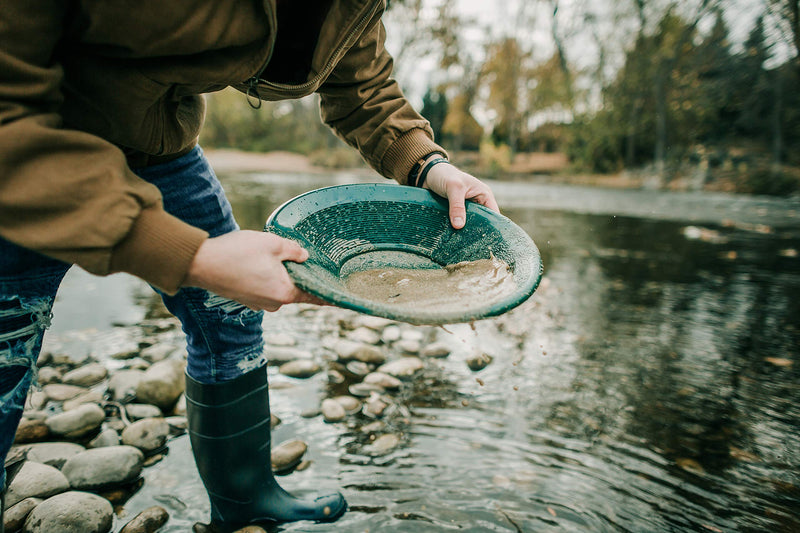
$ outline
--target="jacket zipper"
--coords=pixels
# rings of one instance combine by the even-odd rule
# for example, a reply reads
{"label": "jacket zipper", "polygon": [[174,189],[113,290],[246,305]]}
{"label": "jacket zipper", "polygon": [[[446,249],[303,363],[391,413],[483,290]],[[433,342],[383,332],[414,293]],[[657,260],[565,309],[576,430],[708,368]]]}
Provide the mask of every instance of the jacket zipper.
{"label": "jacket zipper", "polygon": [[277,14],[272,8],[272,4],[268,1],[264,3],[269,11],[270,19],[272,22],[270,30],[271,36],[271,45],[266,59],[254,76],[253,76],[246,81],[247,86],[246,97],[249,105],[254,109],[259,109],[263,104],[258,92],[258,82],[262,73],[265,71],[274,51],[274,47],[276,36],[277,18]]}
{"label": "jacket zipper", "polygon": [[[346,37],[336,49],[321,71],[309,81],[299,85],[284,84],[260,80],[261,74],[265,71],[271,57],[272,50],[267,61],[261,68],[256,75],[250,78],[247,82],[248,86],[247,95],[251,106],[257,108],[261,106],[261,101],[259,97],[258,88],[259,83],[266,87],[278,89],[287,92],[301,94],[314,85],[321,79],[327,76],[337,63],[342,50],[349,44],[353,37],[361,33],[369,20],[373,17],[381,3],[380,1],[376,1],[370,10],[364,14],[353,29],[349,31]],[[258,100],[258,106],[254,105],[250,99],[255,96]]]}

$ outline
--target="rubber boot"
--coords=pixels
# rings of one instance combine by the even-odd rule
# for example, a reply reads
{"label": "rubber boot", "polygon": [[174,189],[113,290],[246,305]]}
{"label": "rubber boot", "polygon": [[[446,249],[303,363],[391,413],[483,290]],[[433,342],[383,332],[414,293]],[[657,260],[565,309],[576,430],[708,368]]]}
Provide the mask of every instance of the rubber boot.
{"label": "rubber boot", "polygon": [[14,453],[8,455],[4,463],[5,473],[5,483],[3,487],[0,487],[0,515],[0,533],[5,533],[4,523],[5,503],[5,496],[8,488],[20,470],[27,458],[27,451],[24,449],[19,449]]}
{"label": "rubber boot", "polygon": [[309,500],[296,498],[282,489],[274,478],[271,465],[271,437],[268,381],[266,366],[229,381],[218,384],[203,384],[186,375],[186,397],[190,439],[197,467],[210,499],[211,507],[211,526],[219,531],[228,532],[249,525],[289,522],[298,520],[331,521],[338,519],[345,511],[347,506],[343,496],[338,493]]}

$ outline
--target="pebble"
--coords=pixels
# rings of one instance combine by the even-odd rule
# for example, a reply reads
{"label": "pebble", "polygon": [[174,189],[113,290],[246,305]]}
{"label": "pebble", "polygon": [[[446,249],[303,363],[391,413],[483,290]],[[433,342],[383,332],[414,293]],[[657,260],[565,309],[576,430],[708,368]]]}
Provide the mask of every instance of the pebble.
{"label": "pebble", "polygon": [[373,372],[364,377],[363,383],[368,384],[376,385],[388,390],[395,390],[401,387],[402,383],[399,379],[384,372]]}
{"label": "pebble", "polygon": [[277,333],[266,336],[265,340],[266,344],[273,346],[288,347],[294,346],[297,344],[297,340],[292,336],[286,333]]}
{"label": "pebble", "polygon": [[169,513],[162,507],[158,506],[154,506],[146,509],[137,515],[120,530],[119,533],[154,533],[166,523],[169,518]]}
{"label": "pebble", "polygon": [[385,328],[381,334],[381,341],[386,344],[389,344],[393,342],[398,341],[401,337],[402,332],[399,326],[395,325],[390,325]]}
{"label": "pebble", "polygon": [[69,481],[70,486],[74,489],[92,491],[110,488],[128,483],[139,477],[143,467],[144,456],[141,451],[131,446],[121,445],[86,450],[68,459],[62,469],[62,473]]}
{"label": "pebble", "polygon": [[410,329],[406,329],[402,331],[401,337],[403,340],[407,340],[421,342],[424,338],[424,333],[420,329],[416,328],[412,328]]}
{"label": "pebble", "polygon": [[98,448],[112,446],[116,446],[120,444],[120,437],[118,432],[112,428],[107,428],[99,433],[98,435],[87,444],[87,448]]}
{"label": "pebble", "polygon": [[33,509],[26,520],[23,533],[109,533],[113,523],[113,511],[111,503],[104,498],[87,492],[71,491],[49,498]]}
{"label": "pebble", "polygon": [[22,418],[17,428],[14,440],[15,443],[22,443],[39,442],[46,439],[50,434],[49,429],[44,420],[28,418],[26,412],[26,416]]}
{"label": "pebble", "polygon": [[347,333],[347,339],[357,342],[373,345],[380,343],[381,339],[379,332],[369,328],[361,326]]}
{"label": "pebble", "polygon": [[42,367],[39,371],[38,376],[38,381],[41,386],[60,382],[62,377],[62,372],[54,368],[50,367]]}
{"label": "pebble", "polygon": [[70,484],[63,473],[54,467],[26,460],[7,490],[5,497],[5,503],[9,508],[27,498],[46,498],[70,490]]}
{"label": "pebble", "polygon": [[338,402],[332,399],[326,399],[322,401],[321,410],[323,416],[326,422],[332,423],[341,421],[346,418],[346,412],[344,407]]}
{"label": "pebble", "polygon": [[88,390],[87,392],[80,394],[74,398],[63,402],[62,407],[62,411],[69,411],[74,409],[83,404],[92,403],[98,404],[104,401],[104,396],[101,390]]}
{"label": "pebble", "polygon": [[271,451],[271,463],[273,471],[280,473],[289,470],[299,464],[303,456],[307,450],[307,444],[299,440],[291,440],[282,443]]}
{"label": "pebble", "polygon": [[360,430],[365,433],[370,433],[382,431],[386,428],[386,423],[377,419],[376,421],[372,422],[361,427]]}
{"label": "pebble", "polygon": [[318,373],[322,369],[314,360],[301,359],[282,364],[279,368],[280,373],[289,377],[304,379],[309,378]]}
{"label": "pebble", "polygon": [[87,387],[99,383],[107,377],[108,371],[106,367],[99,363],[91,363],[64,374],[61,381],[65,384]]}
{"label": "pebble", "polygon": [[48,418],[45,422],[51,434],[70,439],[78,438],[89,434],[97,430],[102,424],[105,419],[105,412],[99,405],[90,403],[81,405],[72,410],[56,414]]}
{"label": "pebble", "polygon": [[343,374],[337,370],[333,369],[334,370],[328,370],[327,375],[328,382],[335,384],[339,384],[344,382],[345,378]]}
{"label": "pebble", "polygon": [[421,356],[431,358],[443,358],[448,356],[451,352],[451,350],[447,344],[442,342],[437,342],[428,345],[423,348],[420,353]]}
{"label": "pebble", "polygon": [[419,353],[422,347],[420,342],[416,340],[405,339],[401,339],[394,344],[395,348],[405,353],[415,354]]}
{"label": "pebble", "polygon": [[132,421],[148,418],[162,417],[163,415],[161,409],[154,405],[150,404],[134,404],[126,404],[125,408],[127,415]]}
{"label": "pebble", "polygon": [[364,376],[368,374],[371,370],[370,366],[363,362],[359,361],[349,361],[346,366],[347,371],[357,376]]}
{"label": "pebble", "polygon": [[115,371],[109,380],[107,387],[111,395],[113,400],[120,401],[134,396],[139,383],[145,375],[145,371],[128,369]]}
{"label": "pebble", "polygon": [[12,506],[4,512],[3,519],[6,532],[14,532],[18,531],[22,528],[27,517],[34,508],[40,504],[43,500],[39,498],[27,498]]}
{"label": "pebble", "polygon": [[121,435],[122,443],[137,448],[146,454],[153,452],[161,448],[165,445],[170,433],[169,424],[162,418],[148,418],[134,422],[129,426],[124,429]]}
{"label": "pebble", "polygon": [[467,366],[473,371],[478,371],[483,369],[490,364],[493,360],[492,356],[484,353],[480,353],[470,357],[466,359]]}
{"label": "pebble", "polygon": [[363,327],[378,331],[384,330],[385,328],[393,325],[395,321],[385,318],[372,315],[357,315],[352,324],[355,328]]}
{"label": "pebble", "polygon": [[69,400],[87,391],[87,388],[72,385],[60,384],[50,384],[44,386],[42,389],[50,400],[57,401],[62,401]]}
{"label": "pebble", "polygon": [[402,357],[400,358],[385,364],[379,367],[378,371],[397,377],[409,377],[411,376],[424,367],[423,361],[416,357]]}
{"label": "pebble", "polygon": [[27,460],[61,469],[67,460],[73,456],[85,450],[85,448],[79,444],[67,442],[43,442],[29,445],[25,447],[27,451]]}
{"label": "pebble", "polygon": [[363,448],[364,452],[370,455],[376,456],[388,454],[400,444],[401,440],[399,436],[394,434],[384,434],[375,439],[375,441]]}
{"label": "pebble", "polygon": [[342,395],[344,396],[338,396],[333,398],[333,400],[340,404],[348,414],[353,414],[357,412],[361,409],[362,405],[361,401],[356,398],[352,396]]}
{"label": "pebble", "polygon": [[158,406],[163,411],[169,411],[176,403],[185,388],[185,379],[184,374],[186,361],[169,359],[157,362],[147,369],[136,387],[135,396],[139,402]]}
{"label": "pebble", "polygon": [[28,399],[28,402],[25,407],[27,408],[31,408],[36,410],[44,408],[49,400],[46,394],[40,390],[30,392]]}
{"label": "pebble", "polygon": [[380,349],[374,346],[365,343],[344,339],[339,339],[334,346],[334,351],[340,360],[344,362],[355,360],[370,364],[381,364],[385,362],[386,357]]}
{"label": "pebble", "polygon": [[386,409],[389,405],[387,402],[383,401],[379,395],[375,394],[365,401],[363,410],[364,414],[375,417],[379,417],[383,415]]}
{"label": "pebble", "polygon": [[313,355],[311,351],[288,347],[267,347],[265,353],[270,365],[281,365],[296,360],[309,360],[313,359]]}
{"label": "pebble", "polygon": [[353,396],[362,397],[367,397],[374,393],[382,393],[386,390],[376,384],[364,383],[356,383],[349,386],[348,390]]}
{"label": "pebble", "polygon": [[144,359],[152,363],[162,361],[170,357],[173,353],[179,349],[177,346],[169,344],[155,344],[142,350],[139,355]]}

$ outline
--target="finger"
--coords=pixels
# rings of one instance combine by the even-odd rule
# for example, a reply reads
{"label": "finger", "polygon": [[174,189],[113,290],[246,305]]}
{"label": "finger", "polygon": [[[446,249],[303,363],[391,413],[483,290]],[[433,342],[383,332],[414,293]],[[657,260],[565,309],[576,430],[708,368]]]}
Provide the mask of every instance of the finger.
{"label": "finger", "polygon": [[475,196],[473,200],[482,205],[494,211],[499,213],[500,211],[499,207],[493,194],[489,191],[488,193],[481,193]]}
{"label": "finger", "polygon": [[306,303],[318,305],[323,306],[328,306],[333,305],[321,299],[314,295],[304,291],[298,289],[298,293],[295,301],[298,303]]}
{"label": "finger", "polygon": [[449,215],[452,226],[456,229],[460,229],[464,227],[465,224],[466,214],[465,202],[463,194],[453,195],[448,197],[449,203]]}
{"label": "finger", "polygon": [[280,259],[283,261],[291,261],[301,263],[307,260],[309,255],[308,251],[306,250],[293,240],[285,239],[282,247],[280,251]]}

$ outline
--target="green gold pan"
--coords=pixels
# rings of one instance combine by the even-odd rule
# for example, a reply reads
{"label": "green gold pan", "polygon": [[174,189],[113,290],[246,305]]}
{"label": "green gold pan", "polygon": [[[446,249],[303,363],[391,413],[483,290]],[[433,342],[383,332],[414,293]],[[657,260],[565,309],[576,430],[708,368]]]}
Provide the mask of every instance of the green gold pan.
{"label": "green gold pan", "polygon": [[[307,192],[283,204],[267,220],[264,230],[298,242],[309,251],[309,259],[305,263],[284,262],[288,272],[298,287],[332,304],[364,313],[416,324],[443,324],[465,322],[499,315],[519,305],[533,294],[542,276],[541,256],[532,239],[518,226],[507,218],[475,203],[467,202],[467,220],[464,229],[454,230],[449,222],[446,201],[424,189],[390,184],[355,184],[329,187]],[[381,268],[441,269],[446,265],[491,258],[499,259],[508,264],[513,273],[514,289],[500,299],[466,298],[445,311],[418,306],[374,301],[355,294],[346,287],[346,277],[355,272]]]}

